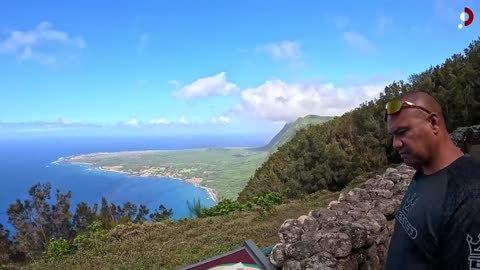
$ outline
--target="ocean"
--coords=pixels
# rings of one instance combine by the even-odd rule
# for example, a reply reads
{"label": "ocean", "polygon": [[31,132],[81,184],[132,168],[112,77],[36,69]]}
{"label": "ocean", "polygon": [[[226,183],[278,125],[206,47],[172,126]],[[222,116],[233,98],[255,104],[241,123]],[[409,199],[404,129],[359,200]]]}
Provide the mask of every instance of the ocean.
{"label": "ocean", "polygon": [[72,190],[71,209],[73,215],[77,203],[82,201],[92,205],[96,203],[100,204],[102,196],[106,197],[109,203],[122,204],[127,201],[138,205],[145,204],[152,213],[161,203],[168,209],[173,209],[173,219],[191,217],[186,202],[195,199],[200,199],[201,203],[207,207],[215,204],[206,190],[182,181],[170,179],[151,177],[133,177],[122,173],[106,172],[83,165],[59,164],[53,163],[60,158],[73,155],[101,152],[134,151],[141,150],[172,150],[211,147],[257,147],[268,143],[268,136],[230,136],[226,137],[212,136],[193,136],[173,137],[123,136],[125,137],[57,138],[32,138],[0,139],[0,223],[13,232],[12,226],[8,222],[7,209],[17,198],[22,200],[28,198],[28,189],[38,182],[43,183],[50,182],[52,186],[51,197],[55,199],[55,193],[58,188],[63,194]]}

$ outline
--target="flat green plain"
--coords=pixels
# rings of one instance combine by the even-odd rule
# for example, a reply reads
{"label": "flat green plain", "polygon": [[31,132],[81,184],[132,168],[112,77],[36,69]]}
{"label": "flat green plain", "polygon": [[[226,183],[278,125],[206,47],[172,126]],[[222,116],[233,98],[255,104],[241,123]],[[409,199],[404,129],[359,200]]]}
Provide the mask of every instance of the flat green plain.
{"label": "flat green plain", "polygon": [[268,157],[268,152],[264,151],[256,151],[244,148],[203,148],[201,149],[178,150],[164,151],[140,151],[105,153],[97,153],[77,156],[66,160],[70,163],[86,163],[94,167],[100,167],[104,169],[124,172],[133,175],[166,177],[186,180],[192,183],[196,183],[212,189],[216,192],[219,199],[235,199],[240,191],[243,190],[249,179]]}

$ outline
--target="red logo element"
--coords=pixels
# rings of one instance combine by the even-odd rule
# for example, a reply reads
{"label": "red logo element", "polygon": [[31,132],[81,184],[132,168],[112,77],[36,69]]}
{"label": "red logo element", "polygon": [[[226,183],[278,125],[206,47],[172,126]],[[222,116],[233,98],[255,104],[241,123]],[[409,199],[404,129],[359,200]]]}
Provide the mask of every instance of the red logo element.
{"label": "red logo element", "polygon": [[467,7],[465,7],[464,12],[468,15],[468,19],[465,22],[465,26],[469,26],[473,21],[474,17],[474,15],[472,11],[472,10]]}
{"label": "red logo element", "polygon": [[[473,22],[474,18],[474,14],[472,10],[470,8],[466,7],[465,7],[463,12],[460,15],[460,20],[464,22],[463,24],[459,24],[458,27],[459,28],[461,29],[464,25],[466,27],[468,26]],[[465,17],[468,16],[468,19]]]}

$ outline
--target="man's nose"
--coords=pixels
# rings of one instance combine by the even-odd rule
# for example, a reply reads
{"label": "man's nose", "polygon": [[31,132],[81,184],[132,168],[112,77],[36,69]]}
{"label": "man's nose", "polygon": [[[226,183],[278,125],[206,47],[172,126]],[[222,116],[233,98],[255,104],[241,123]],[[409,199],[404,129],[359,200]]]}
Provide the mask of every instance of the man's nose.
{"label": "man's nose", "polygon": [[393,139],[393,147],[397,149],[399,149],[403,147],[403,143],[398,137],[394,136]]}

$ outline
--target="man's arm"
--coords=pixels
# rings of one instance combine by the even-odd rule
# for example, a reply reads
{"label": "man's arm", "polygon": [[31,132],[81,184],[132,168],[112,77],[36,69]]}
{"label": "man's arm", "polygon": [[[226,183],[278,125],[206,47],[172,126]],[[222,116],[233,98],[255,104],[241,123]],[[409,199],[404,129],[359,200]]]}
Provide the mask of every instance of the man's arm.
{"label": "man's arm", "polygon": [[456,198],[458,203],[454,203],[456,206],[452,214],[450,215],[441,235],[441,258],[438,259],[441,261],[441,267],[445,269],[459,269],[472,270],[470,269],[480,270],[480,189],[462,191],[460,196]]}

